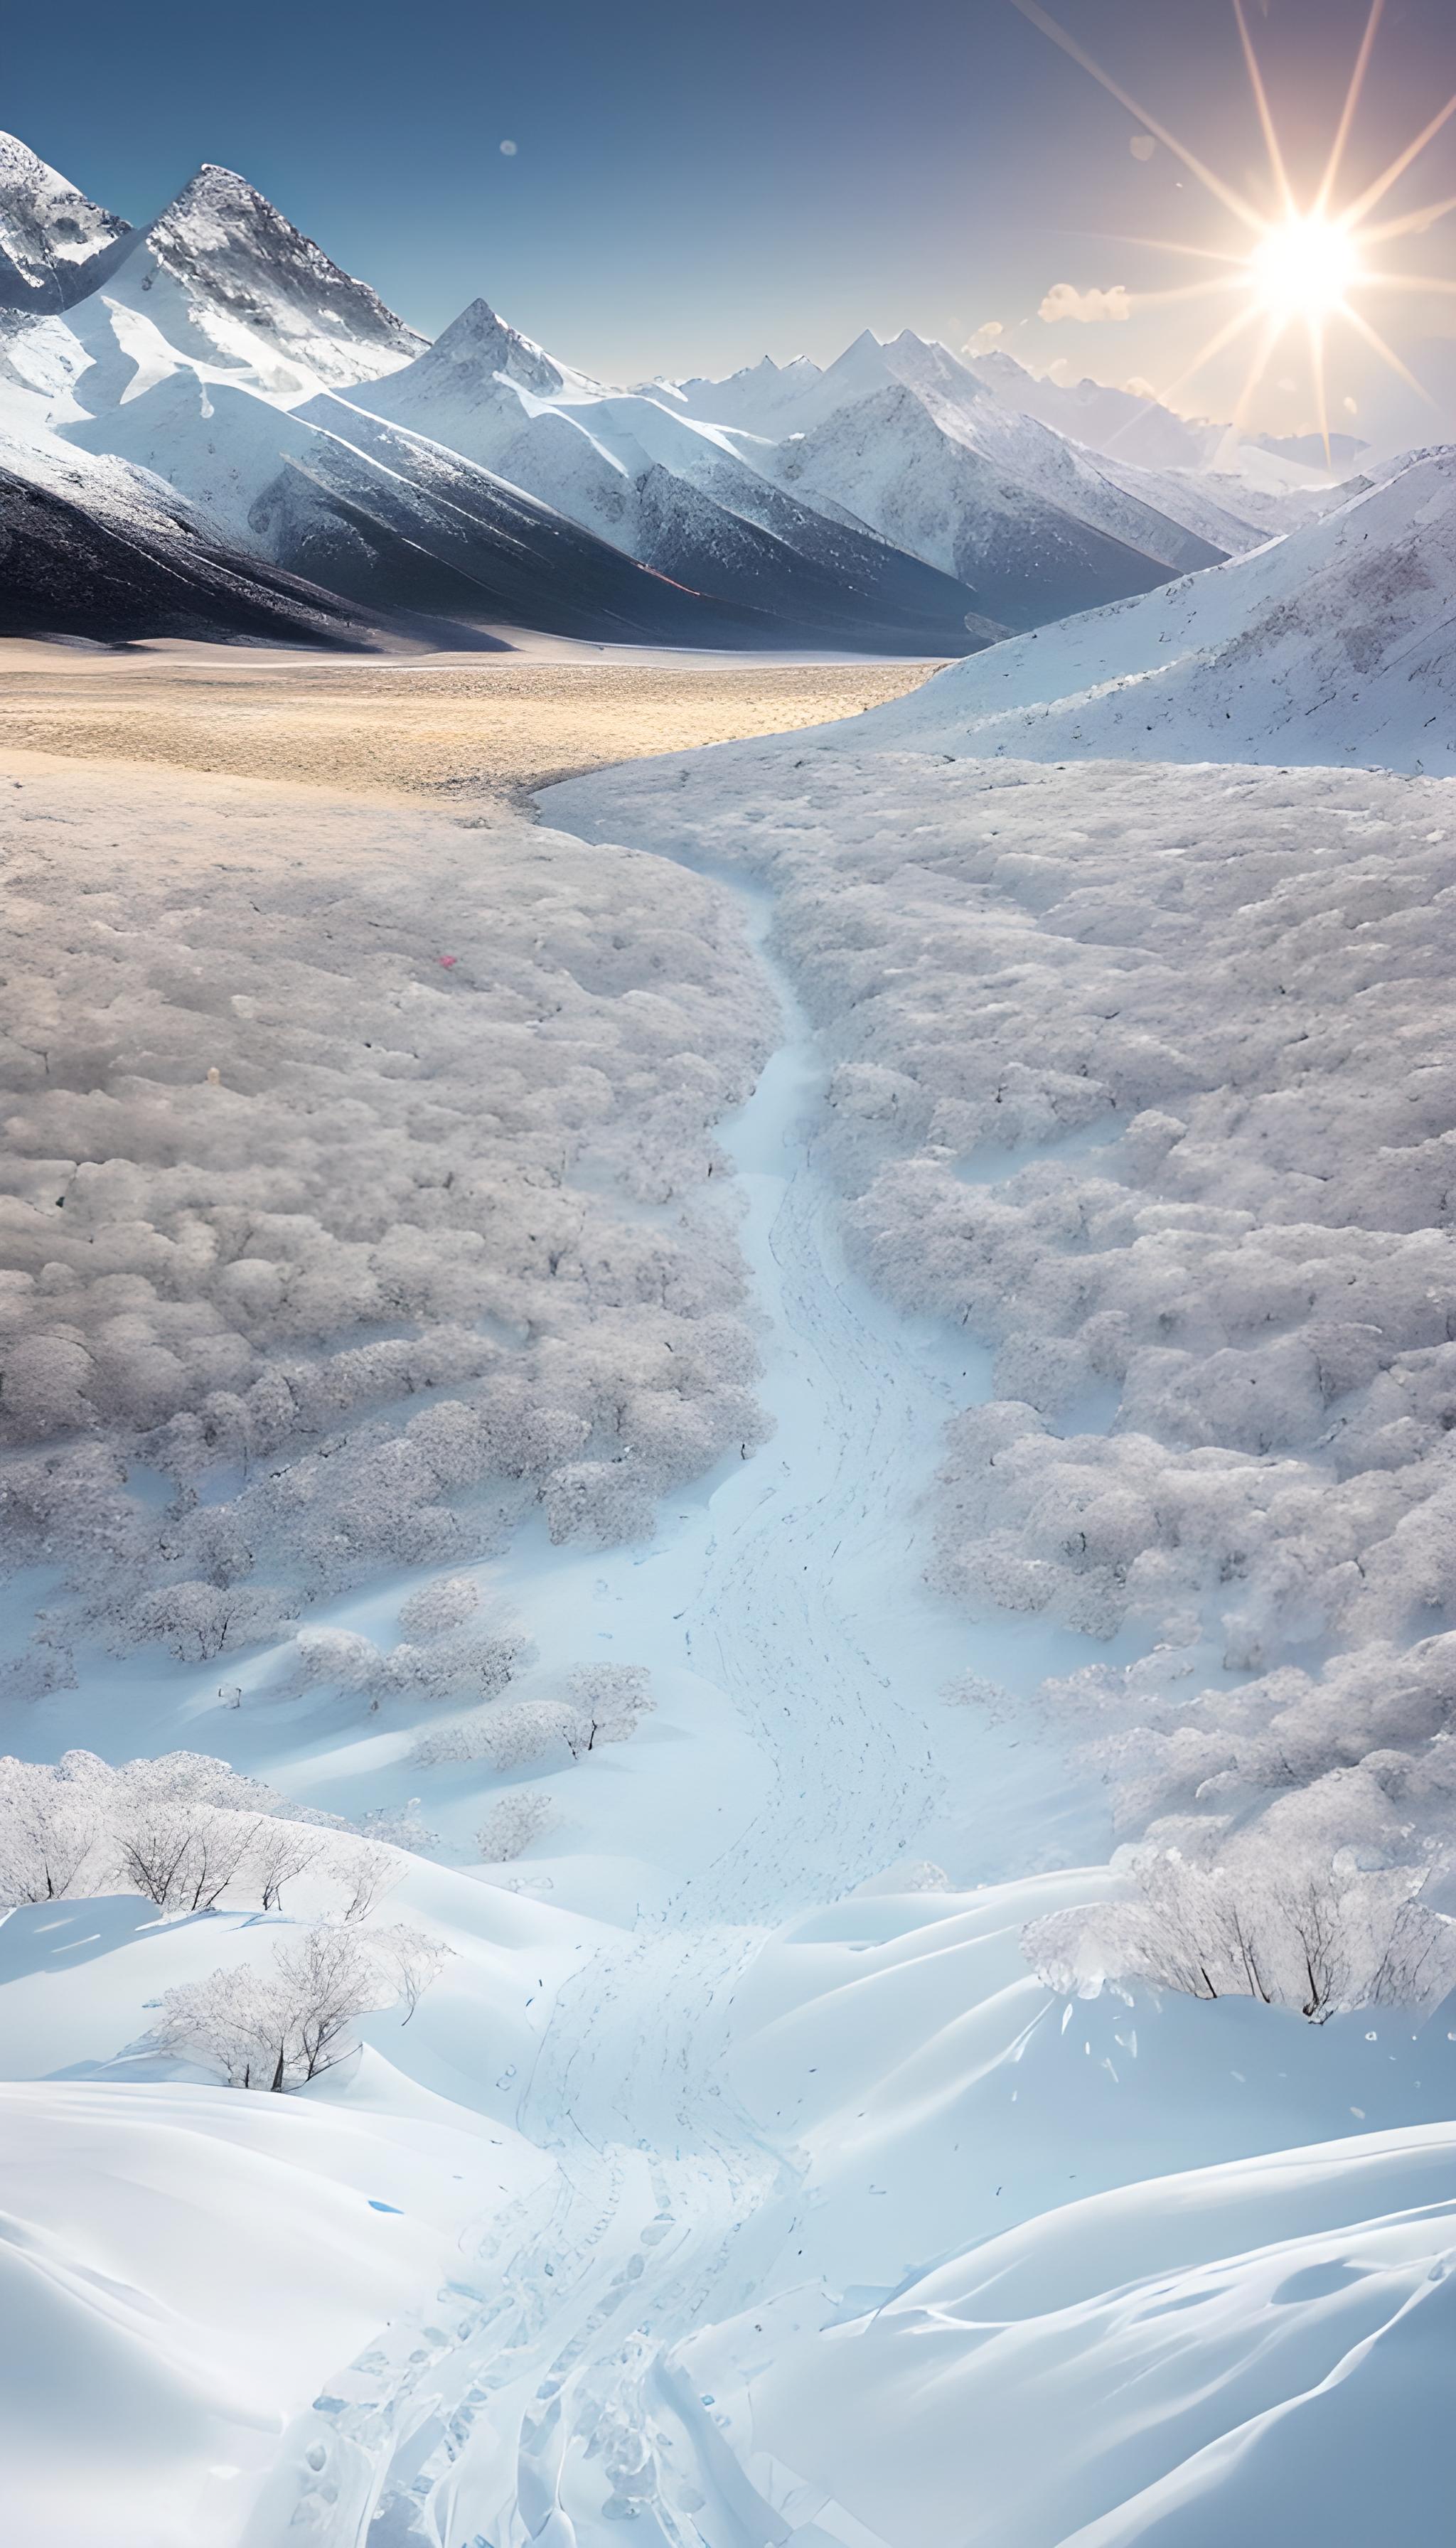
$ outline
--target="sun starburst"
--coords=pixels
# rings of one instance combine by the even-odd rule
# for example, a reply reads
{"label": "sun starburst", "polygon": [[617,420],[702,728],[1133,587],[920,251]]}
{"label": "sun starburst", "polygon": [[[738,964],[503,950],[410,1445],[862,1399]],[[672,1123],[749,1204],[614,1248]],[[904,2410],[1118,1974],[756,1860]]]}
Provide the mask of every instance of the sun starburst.
{"label": "sun starburst", "polygon": [[1173,399],[1220,354],[1256,328],[1258,337],[1232,421],[1239,425],[1280,342],[1294,329],[1305,334],[1325,461],[1330,461],[1324,344],[1331,325],[1345,324],[1427,403],[1429,395],[1377,330],[1362,303],[1380,292],[1456,292],[1456,281],[1379,270],[1369,263],[1370,252],[1393,240],[1421,233],[1456,209],[1456,196],[1378,223],[1371,218],[1456,111],[1454,94],[1372,184],[1346,202],[1337,203],[1341,173],[1386,1],[1373,0],[1325,166],[1315,195],[1303,203],[1295,193],[1242,1],[1231,3],[1266,148],[1278,211],[1271,217],[1212,168],[1137,101],[1035,0],[1013,0],[1013,5],[1117,99],[1243,228],[1250,241],[1242,254],[1169,241],[1137,242],[1205,261],[1221,270],[1205,280],[1169,292],[1129,295],[1135,308],[1228,295],[1237,305],[1161,396]]}

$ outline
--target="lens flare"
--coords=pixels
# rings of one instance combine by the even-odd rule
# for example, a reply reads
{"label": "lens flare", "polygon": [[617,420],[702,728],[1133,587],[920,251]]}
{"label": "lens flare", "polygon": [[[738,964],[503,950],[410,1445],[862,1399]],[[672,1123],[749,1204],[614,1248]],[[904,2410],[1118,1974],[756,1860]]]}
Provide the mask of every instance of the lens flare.
{"label": "lens flare", "polygon": [[1358,305],[1375,293],[1456,294],[1456,279],[1371,270],[1361,251],[1406,236],[1420,235],[1456,210],[1456,196],[1378,224],[1370,216],[1456,113],[1456,94],[1446,101],[1374,182],[1337,208],[1334,199],[1386,0],[1373,0],[1320,184],[1312,201],[1302,204],[1294,193],[1242,0],[1231,3],[1268,157],[1271,183],[1280,211],[1271,219],[1194,153],[1100,66],[1037,0],[1012,0],[1012,5],[1070,56],[1171,152],[1254,240],[1242,256],[1185,241],[1140,241],[1226,269],[1219,276],[1174,292],[1130,294],[1133,309],[1226,293],[1240,295],[1239,304],[1161,397],[1169,402],[1221,352],[1257,326],[1256,349],[1231,422],[1239,425],[1281,340],[1292,326],[1306,336],[1320,435],[1329,461],[1324,351],[1331,325],[1344,325],[1429,404],[1428,395]]}
{"label": "lens flare", "polygon": [[1362,274],[1356,245],[1338,225],[1313,214],[1288,220],[1267,232],[1248,261],[1258,299],[1269,314],[1284,320],[1323,318],[1340,310]]}

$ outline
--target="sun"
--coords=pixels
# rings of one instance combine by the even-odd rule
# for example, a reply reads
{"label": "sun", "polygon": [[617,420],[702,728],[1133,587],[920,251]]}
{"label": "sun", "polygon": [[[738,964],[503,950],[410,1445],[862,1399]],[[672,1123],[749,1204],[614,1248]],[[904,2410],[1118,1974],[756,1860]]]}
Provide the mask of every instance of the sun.
{"label": "sun", "polygon": [[1456,111],[1454,94],[1374,182],[1351,200],[1336,204],[1340,174],[1386,0],[1373,1],[1323,174],[1314,199],[1301,203],[1294,192],[1241,0],[1231,4],[1266,147],[1277,213],[1272,217],[1205,163],[1113,79],[1040,4],[1040,0],[1013,0],[1013,5],[1128,109],[1243,227],[1251,242],[1243,254],[1172,241],[1138,241],[1224,270],[1179,290],[1128,295],[1133,307],[1229,295],[1237,305],[1183,372],[1158,395],[1169,403],[1210,361],[1252,329],[1257,329],[1255,348],[1231,422],[1239,426],[1276,348],[1292,327],[1304,334],[1326,463],[1330,457],[1324,364],[1325,341],[1332,325],[1347,326],[1429,405],[1428,394],[1375,328],[1366,305],[1373,294],[1456,293],[1456,280],[1378,270],[1368,263],[1368,251],[1425,230],[1456,210],[1456,197],[1384,221],[1371,217]]}
{"label": "sun", "polygon": [[1285,320],[1320,320],[1345,310],[1348,296],[1363,278],[1358,246],[1341,226],[1316,213],[1289,218],[1266,232],[1247,261],[1255,293],[1270,317]]}

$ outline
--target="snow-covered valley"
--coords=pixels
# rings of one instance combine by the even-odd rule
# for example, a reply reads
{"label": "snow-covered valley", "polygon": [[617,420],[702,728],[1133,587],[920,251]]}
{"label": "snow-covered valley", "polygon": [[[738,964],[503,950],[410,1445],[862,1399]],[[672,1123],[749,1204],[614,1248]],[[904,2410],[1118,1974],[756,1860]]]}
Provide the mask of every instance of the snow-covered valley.
{"label": "snow-covered valley", "polygon": [[[1117,1898],[1110,1791],[1045,1685],[1156,1688],[1164,1612],[973,1603],[935,1564],[946,1430],[1006,1390],[1006,1331],[949,1309],[922,1197],[923,1294],[845,1239],[924,1131],[891,1102],[908,1058],[933,1093],[939,1018],[972,1015],[976,965],[1034,981],[1018,891],[1043,921],[1082,779],[1027,773],[997,902],[955,870],[986,809],[941,757],[864,752],[810,763],[796,737],[577,781],[543,800],[544,827],[30,761],[5,809],[63,1016],[93,1001],[99,931],[125,960],[86,1049],[124,1186],[82,1167],[96,1096],[47,1095],[22,1020],[18,1233],[64,1192],[67,1248],[120,1269],[33,1294],[66,1310],[62,1360],[30,1364],[31,1421],[158,1542],[169,1577],[274,1509],[220,1438],[184,1472],[189,1356],[204,1384],[232,1330],[299,1409],[261,1455],[297,1523],[255,1546],[264,1579],[303,1568],[302,1631],[222,1636],[216,1660],[104,1645],[136,1549],[98,1502],[67,1607],[63,1522],[34,1592],[53,1623],[12,1676],[4,1739],[24,1758],[205,1752],[399,1852],[387,1904],[453,1952],[415,2007],[362,2018],[363,2050],[294,2097],[254,2097],[145,2042],[160,1997],[316,1916],[307,1875],[279,1907],[160,1914],[134,1893],[22,1906],[4,1923],[4,2151],[17,2196],[6,2465],[18,2535],[112,2548],[605,2543],[625,2518],[666,2548],[905,2548],[959,2536],[1010,2548],[1284,2537],[1317,2461],[1320,2540],[1369,2548],[1373,2462],[1383,2516],[1413,2542],[1441,2535],[1435,2438],[1456,2186],[1450,2012],[1355,2006],[1310,2028],[1294,2010],[1139,1983],[1069,1997],[1032,1969],[1022,1931]],[[946,1155],[1037,1302],[1028,1239],[1059,1179],[1152,1177],[1146,1146],[1089,1148],[1074,1128],[1150,1107],[1159,1068],[1134,1018],[1068,1115],[1067,1056],[1003,1004],[987,1063],[1021,1110],[1000,1152],[977,1144],[973,1070]],[[1387,781],[1351,906],[1388,1018],[1420,975],[1402,933],[1437,886],[1445,783]],[[189,1142],[265,1216],[228,1236],[235,1273],[219,1287],[181,1161],[153,1161],[147,1087],[189,1088],[211,1054],[230,1116]],[[488,1293],[471,1293],[472,1158],[491,1159],[496,1216],[549,1120],[563,1130],[553,1281],[498,1240]],[[740,1326],[763,1364],[744,1439],[674,1429],[669,1363],[706,1318],[721,1354]],[[647,1674],[653,1704],[621,1741],[492,1755],[474,1728],[566,1720],[560,1694],[604,1669]],[[1167,774],[1128,773],[1083,807],[1079,855],[1112,891],[1122,837],[1151,860],[1191,834]],[[568,1426],[570,1355],[635,1394],[627,1459],[657,1507],[643,1522]],[[507,1686],[465,1707],[458,1628],[409,1625],[441,1563],[478,1588]],[[346,1113],[417,1232],[410,1269],[350,1194],[351,1162],[299,1146],[352,1086]],[[437,1474],[429,1545],[399,1544],[390,1442],[441,1459],[449,1408],[497,1429]],[[1287,784],[1259,874],[1300,928],[1300,839],[1349,775]],[[527,1334],[538,1404],[561,1411],[508,1492],[492,1468]],[[1401,1368],[1428,1398],[1442,1355],[1392,1328],[1369,1407],[1337,1403],[1351,1444],[1372,1440]],[[1115,1402],[1047,1367],[1049,1430],[1116,1457]],[[379,1368],[345,1363],[316,1405],[304,1384],[344,1275]],[[268,913],[242,1003],[211,978],[232,898]],[[1215,1097],[1197,1098],[1200,1192],[1248,1169]],[[335,1557],[329,1460],[368,1480],[363,1537]],[[1438,1788],[1443,1713],[1374,1735]],[[502,1862],[471,1848],[476,1825],[521,1796],[538,1809]],[[1289,1173],[1275,1144],[1246,1235],[1277,1244]],[[1176,927],[1142,917],[1129,975],[1182,962]],[[485,1372],[428,1364],[463,1315],[489,1341]],[[1438,1455],[1410,1425],[1368,1455],[1398,1481]],[[1399,1246],[1361,1305],[1367,1328],[1403,1316]],[[1187,1258],[1202,1319],[1231,1317],[1228,1271]],[[455,1076],[491,1093],[474,1132],[440,1108]],[[282,1220],[300,1176],[333,1254]],[[53,949],[46,864],[81,893]],[[1231,1704],[1250,1682],[1212,1645],[1202,1669]],[[1273,1097],[1277,1058],[1251,1046],[1233,1076]],[[861,966],[856,1047],[830,985]],[[1409,1232],[1433,1214],[1408,1141]],[[465,1172],[460,1222],[418,1201]],[[533,1092],[517,1033],[538,1001]],[[882,877],[896,878],[893,928],[870,918]],[[143,851],[144,897],[111,853]],[[614,1304],[603,1266],[639,1269]]]}
{"label": "snow-covered valley", "polygon": [[[914,25],[580,9],[234,27],[24,26],[10,104],[127,214],[0,132],[0,2548],[1445,2548],[1456,2308],[1456,442],[1406,444],[1450,357],[1434,165],[1456,143],[1455,97],[1377,174],[1388,110],[1448,93],[1436,8],[1381,105],[1372,0],[1320,179],[1308,153],[1341,50],[1328,5],[1231,15],[1270,167],[1250,166],[1197,14],[1016,6]],[[1118,43],[1156,122],[1081,41]]]}

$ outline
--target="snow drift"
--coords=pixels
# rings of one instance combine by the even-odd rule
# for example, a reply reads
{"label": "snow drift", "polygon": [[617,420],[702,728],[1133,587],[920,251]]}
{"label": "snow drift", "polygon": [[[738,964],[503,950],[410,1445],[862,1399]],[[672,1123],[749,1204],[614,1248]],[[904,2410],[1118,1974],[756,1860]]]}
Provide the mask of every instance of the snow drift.
{"label": "snow drift", "polygon": [[1368,2548],[1398,2503],[1406,2537],[1437,2538],[1444,2500],[1443,2392],[1453,2334],[1453,2133],[1442,2124],[1157,2180],[1048,2214],[907,2285],[874,2314],[816,2328],[792,2299],[686,2347],[682,2379],[711,2397],[720,2430],[782,2522],[818,2522],[801,2535],[906,2547],[953,2537],[974,2548],[1206,2547],[1230,2538],[1316,2537],[1335,2548]]}
{"label": "snow drift", "polygon": [[[57,2081],[0,2086],[0,2147],[8,2189],[0,2323],[4,2502],[13,2537],[84,2548],[219,2548],[239,2538],[288,2423],[390,2316],[448,2276],[463,2220],[482,2199],[485,2153],[467,2125],[388,2118],[193,2086]],[[514,2174],[529,2184],[532,2160],[524,2153]]]}

